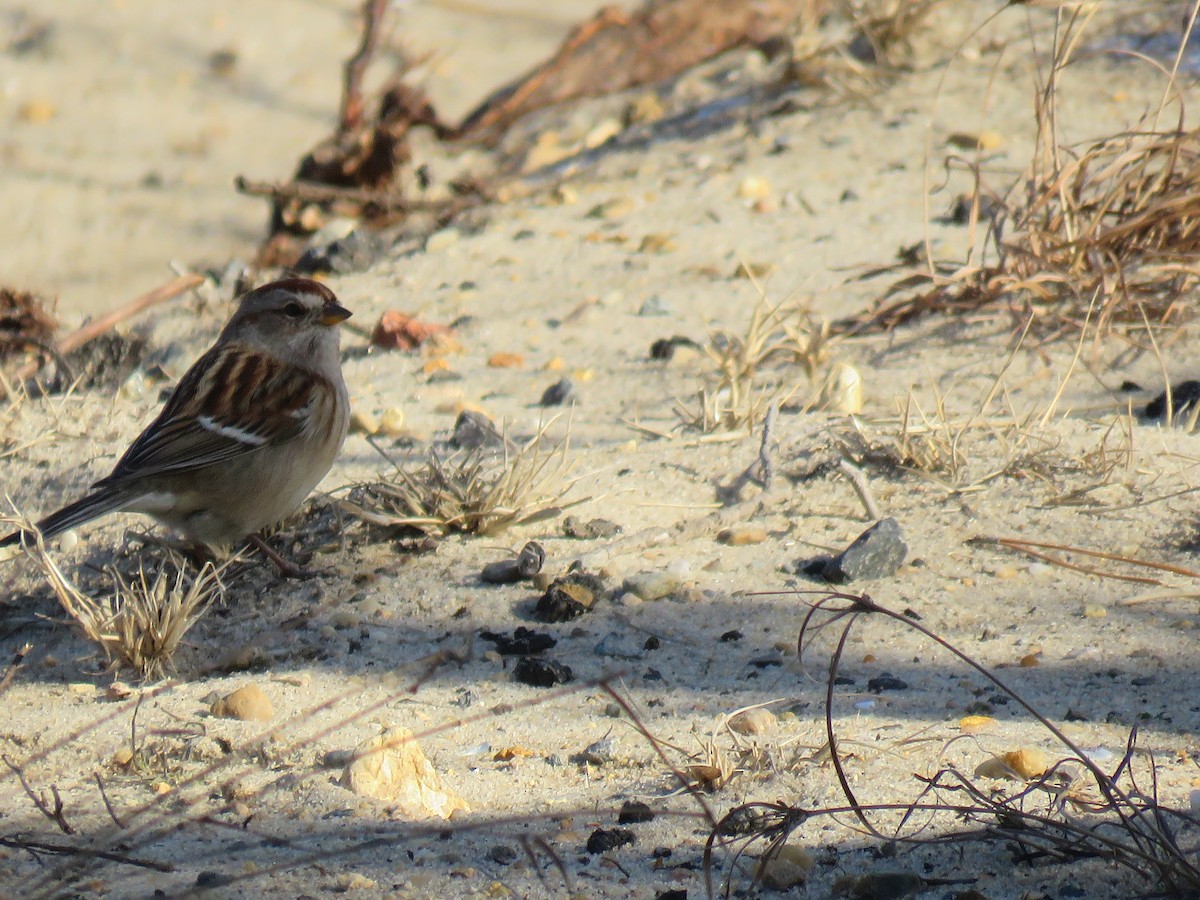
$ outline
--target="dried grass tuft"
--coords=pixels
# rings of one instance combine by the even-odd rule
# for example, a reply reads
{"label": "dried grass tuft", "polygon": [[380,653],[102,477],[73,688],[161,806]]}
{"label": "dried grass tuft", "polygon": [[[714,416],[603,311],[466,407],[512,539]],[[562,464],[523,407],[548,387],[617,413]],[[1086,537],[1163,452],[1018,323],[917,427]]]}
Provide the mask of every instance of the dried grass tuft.
{"label": "dried grass tuft", "polygon": [[486,536],[529,521],[559,514],[559,502],[572,485],[566,476],[569,439],[547,448],[544,427],[525,444],[513,449],[507,438],[502,439],[502,449],[484,448],[454,452],[444,456],[435,448],[423,465],[413,471],[398,467],[394,475],[385,480],[358,485],[342,503],[347,511],[368,524],[389,527],[413,527],[430,534],[467,533]]}
{"label": "dried grass tuft", "polygon": [[63,572],[47,550],[43,539],[28,520],[0,516],[0,523],[9,524],[35,534],[35,542],[26,545],[29,554],[39,567],[63,608],[87,638],[99,646],[109,660],[130,668],[143,680],[159,678],[173,667],[173,658],[188,631],[198,622],[213,601],[223,596],[224,588],[220,580],[220,570],[207,562],[198,572],[190,571],[183,559],[173,552],[149,574],[144,563],[139,563],[136,575],[128,578],[111,566],[107,569],[113,581],[113,593],[94,597],[80,590]]}
{"label": "dried grass tuft", "polygon": [[829,370],[832,361],[828,323],[816,320],[801,306],[772,306],[761,291],[744,334],[717,331],[711,334],[705,352],[714,369],[710,381],[697,392],[694,401],[676,403],[676,413],[686,427],[705,433],[751,431],[772,405],[783,406],[806,385],[816,385]]}
{"label": "dried grass tuft", "polygon": [[837,323],[838,331],[887,330],[930,313],[958,314],[1005,305],[1020,323],[1031,319],[1039,335],[1077,331],[1088,318],[1095,298],[1100,298],[1092,320],[1102,334],[1116,327],[1176,324],[1192,317],[1188,304],[1180,300],[1200,284],[1200,131],[1185,127],[1182,111],[1175,128],[1159,128],[1156,114],[1135,128],[1082,147],[1063,147],[1058,119],[1060,74],[1069,64],[1093,9],[1083,5],[1061,10],[1049,75],[1036,97],[1036,148],[1029,166],[1003,195],[985,197],[980,168],[974,167],[977,185],[970,221],[977,222],[984,207],[993,207],[982,257],[994,256],[994,261],[957,263],[934,260],[919,252],[888,291],[880,306],[866,315]]}

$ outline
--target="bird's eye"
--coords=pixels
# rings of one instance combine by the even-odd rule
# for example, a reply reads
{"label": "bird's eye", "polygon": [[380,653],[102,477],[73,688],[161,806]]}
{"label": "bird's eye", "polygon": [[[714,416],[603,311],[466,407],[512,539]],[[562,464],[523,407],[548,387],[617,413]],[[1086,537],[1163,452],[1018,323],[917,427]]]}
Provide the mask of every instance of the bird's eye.
{"label": "bird's eye", "polygon": [[283,307],[283,313],[288,317],[292,319],[298,319],[304,315],[305,310],[302,304],[292,300]]}

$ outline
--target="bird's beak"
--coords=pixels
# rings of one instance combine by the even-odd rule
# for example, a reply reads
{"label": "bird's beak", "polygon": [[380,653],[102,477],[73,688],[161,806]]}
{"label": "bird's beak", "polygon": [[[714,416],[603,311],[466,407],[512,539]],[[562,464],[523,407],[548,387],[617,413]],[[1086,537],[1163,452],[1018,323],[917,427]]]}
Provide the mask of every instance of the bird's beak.
{"label": "bird's beak", "polygon": [[337,325],[351,317],[352,313],[338,302],[335,301],[324,304],[320,321],[323,326],[333,326]]}

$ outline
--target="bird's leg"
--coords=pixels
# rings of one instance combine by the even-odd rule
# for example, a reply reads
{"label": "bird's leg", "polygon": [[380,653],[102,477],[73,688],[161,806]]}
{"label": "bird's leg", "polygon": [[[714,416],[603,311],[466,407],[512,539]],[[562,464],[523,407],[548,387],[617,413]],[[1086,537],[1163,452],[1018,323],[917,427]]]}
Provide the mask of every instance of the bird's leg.
{"label": "bird's leg", "polygon": [[275,550],[258,534],[248,536],[248,541],[276,566],[281,575],[288,578],[305,579],[315,577],[320,573],[316,570],[308,569],[290,561],[285,558]]}

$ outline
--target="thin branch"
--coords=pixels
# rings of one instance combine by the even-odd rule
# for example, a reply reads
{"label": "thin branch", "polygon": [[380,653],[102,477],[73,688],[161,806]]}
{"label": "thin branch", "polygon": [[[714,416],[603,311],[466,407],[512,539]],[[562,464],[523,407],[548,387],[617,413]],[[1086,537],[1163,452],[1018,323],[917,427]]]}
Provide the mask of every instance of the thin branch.
{"label": "thin branch", "polygon": [[5,755],[0,758],[18,778],[25,792],[40,813],[52,821],[66,834],[76,834],[75,830],[65,819],[62,801],[56,786],[52,785],[51,789],[55,802],[53,810],[33,789],[26,778],[22,769],[14,763]]}
{"label": "thin branch", "polygon": [[28,840],[11,837],[0,837],[0,846],[29,851],[35,851],[104,860],[166,873],[178,871],[174,865],[130,856],[122,853],[78,847],[39,840]]}

